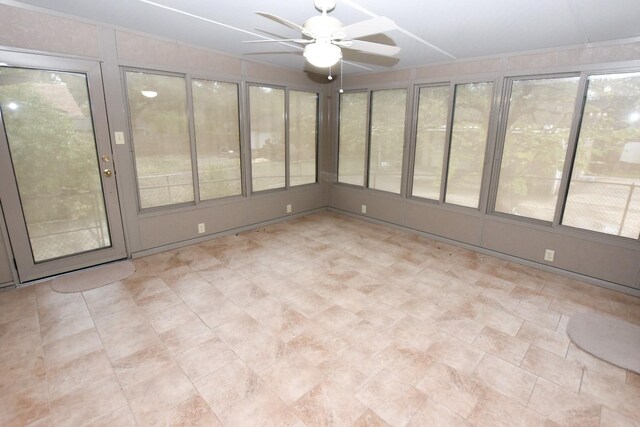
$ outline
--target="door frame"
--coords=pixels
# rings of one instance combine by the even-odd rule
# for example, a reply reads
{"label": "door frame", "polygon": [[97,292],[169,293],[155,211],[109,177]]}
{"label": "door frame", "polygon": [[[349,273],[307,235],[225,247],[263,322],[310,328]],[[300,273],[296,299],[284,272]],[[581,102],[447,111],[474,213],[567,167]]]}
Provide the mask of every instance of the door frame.
{"label": "door frame", "polygon": [[[124,258],[128,255],[125,241],[123,223],[115,176],[117,172],[114,162],[113,150],[110,137],[103,85],[101,66],[99,62],[79,59],[69,59],[35,54],[0,51],[0,62],[9,67],[26,68],[85,74],[87,79],[87,85],[96,149],[97,159],[110,235],[111,246],[104,248],[35,263],[33,258],[17,185],[10,158],[9,145],[3,122],[0,119],[0,163],[9,166],[0,168],[0,197],[4,212],[4,218],[12,253],[20,283],[39,279]],[[111,177],[105,178],[101,170],[107,167],[113,171]],[[101,158],[106,155],[111,159],[107,163]]]}

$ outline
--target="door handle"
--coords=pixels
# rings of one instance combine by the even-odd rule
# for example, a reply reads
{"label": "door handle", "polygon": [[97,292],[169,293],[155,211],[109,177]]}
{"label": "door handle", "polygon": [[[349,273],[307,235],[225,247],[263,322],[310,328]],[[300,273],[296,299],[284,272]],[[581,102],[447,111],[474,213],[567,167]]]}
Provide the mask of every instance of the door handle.
{"label": "door handle", "polygon": [[109,169],[104,169],[103,173],[106,177],[110,177],[112,175],[112,171]]}

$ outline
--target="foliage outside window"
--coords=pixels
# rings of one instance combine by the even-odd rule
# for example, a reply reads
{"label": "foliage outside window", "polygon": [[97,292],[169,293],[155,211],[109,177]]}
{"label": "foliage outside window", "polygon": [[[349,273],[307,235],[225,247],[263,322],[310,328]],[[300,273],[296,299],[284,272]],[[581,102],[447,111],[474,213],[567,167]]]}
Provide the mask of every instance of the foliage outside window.
{"label": "foliage outside window", "polygon": [[289,154],[290,186],[295,186],[313,183],[317,181],[316,155],[317,151],[317,131],[318,93],[298,91],[289,91]]}
{"label": "foliage outside window", "polygon": [[446,144],[446,138],[450,92],[449,86],[421,87],[419,93],[416,140],[412,195],[435,200],[440,200],[443,160]]}
{"label": "foliage outside window", "polygon": [[445,202],[474,208],[478,208],[482,181],[486,147],[493,94],[493,83],[488,82],[481,83],[459,84],[455,87],[454,108],[454,115],[451,136],[449,161],[447,175]]}
{"label": "foliage outside window", "polygon": [[7,67],[1,66],[0,71],[0,115],[3,120],[34,263],[111,246],[108,224],[105,207],[86,74]]}
{"label": "foliage outside window", "polygon": [[135,149],[135,158],[141,208],[146,208],[194,201],[192,167],[189,128],[187,109],[186,80],[182,77],[127,71],[126,76],[127,89],[132,135]]}
{"label": "foliage outside window", "polygon": [[367,130],[367,116],[368,92],[353,92],[340,94],[339,138],[338,169],[338,182],[360,186],[364,186]]}
{"label": "foliage outside window", "polygon": [[238,103],[238,84],[204,80],[192,80],[192,92],[197,158],[199,193],[200,200],[205,200],[242,194],[240,156],[240,141]]}
{"label": "foliage outside window", "polygon": [[264,86],[250,86],[249,90],[250,104],[251,150],[252,184],[253,192],[285,187],[286,172],[285,157],[285,90]]}
{"label": "foliage outside window", "polygon": [[405,126],[406,104],[407,91],[403,89],[395,89],[393,90],[381,90],[372,92],[371,111],[368,188],[400,194],[401,189],[403,154]]}
{"label": "foliage outside window", "polygon": [[568,143],[578,86],[579,77],[554,78],[518,80],[512,81],[506,130],[503,149],[495,211],[553,222]]}
{"label": "foliage outside window", "polygon": [[562,224],[574,227],[637,239],[640,233],[640,73],[625,73],[623,74],[595,75],[589,76],[584,109],[581,122],[578,141]]}

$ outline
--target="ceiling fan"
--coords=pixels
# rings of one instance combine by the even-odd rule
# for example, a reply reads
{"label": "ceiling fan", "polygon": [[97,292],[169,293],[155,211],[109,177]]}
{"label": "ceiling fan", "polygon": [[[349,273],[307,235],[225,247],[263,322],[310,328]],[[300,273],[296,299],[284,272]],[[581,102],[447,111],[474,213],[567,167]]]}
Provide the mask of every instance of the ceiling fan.
{"label": "ceiling fan", "polygon": [[360,38],[399,28],[392,20],[386,17],[378,17],[345,26],[337,19],[326,14],[336,7],[336,0],[315,0],[314,5],[322,14],[311,18],[299,25],[276,15],[265,12],[256,12],[257,14],[289,27],[300,31],[303,38],[295,39],[271,39],[246,41],[250,43],[275,42],[291,42],[305,45],[303,54],[309,63],[320,68],[326,68],[332,66],[342,59],[342,48],[351,49],[371,54],[383,56],[393,56],[400,52],[400,47],[358,40]]}

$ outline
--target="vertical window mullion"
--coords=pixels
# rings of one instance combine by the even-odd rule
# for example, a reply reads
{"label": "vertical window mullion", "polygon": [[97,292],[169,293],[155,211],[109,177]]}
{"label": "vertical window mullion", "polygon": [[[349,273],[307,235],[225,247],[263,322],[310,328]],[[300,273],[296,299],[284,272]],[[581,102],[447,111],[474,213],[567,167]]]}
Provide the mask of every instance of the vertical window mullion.
{"label": "vertical window mullion", "polygon": [[200,202],[199,175],[197,160],[197,152],[195,130],[194,108],[193,104],[192,81],[190,76],[186,76],[185,80],[187,100],[187,114],[189,125],[190,151],[191,153],[192,177],[192,183],[194,191],[194,203],[197,204]]}
{"label": "vertical window mullion", "polygon": [[494,163],[492,154],[496,148],[500,123],[500,107],[503,99],[502,94],[504,87],[502,79],[498,79],[493,84],[494,90],[490,114],[489,125],[486,146],[484,156],[484,162],[480,194],[479,209],[483,214],[487,212],[490,206],[493,208],[492,196],[496,194],[492,193],[492,183],[491,179],[493,175],[493,169],[497,168]]}
{"label": "vertical window mullion", "polygon": [[365,145],[364,167],[364,171],[363,188],[369,188],[369,175],[370,153],[371,129],[371,115],[372,99],[373,93],[370,89],[367,93],[366,116],[365,120],[366,124]]}
{"label": "vertical window mullion", "polygon": [[578,140],[582,118],[584,110],[588,87],[588,77],[586,73],[582,73],[575,102],[574,112],[565,160],[554,217],[552,225],[557,227],[561,222],[565,207],[568,194],[570,180],[576,155]]}
{"label": "vertical window mullion", "polygon": [[284,102],[285,104],[284,108],[285,144],[285,189],[287,189],[291,186],[290,181],[290,118],[290,91],[287,87],[285,90]]}
{"label": "vertical window mullion", "polygon": [[448,111],[447,126],[445,138],[445,142],[442,171],[440,195],[439,200],[440,204],[443,204],[445,200],[446,190],[448,182],[448,176],[450,152],[451,148],[452,131],[454,116],[454,109],[456,89],[456,83],[450,83],[449,104]]}
{"label": "vertical window mullion", "polygon": [[509,108],[512,89],[513,78],[504,78],[502,86],[502,91],[499,103],[499,114],[496,141],[494,149],[492,173],[491,174],[491,186],[487,202],[491,212],[495,212],[498,189],[498,185],[500,177],[506,131],[508,123]]}

